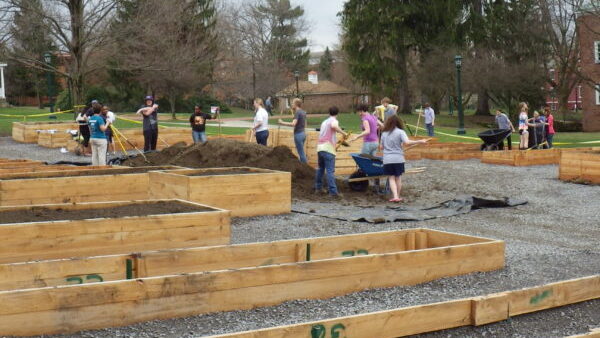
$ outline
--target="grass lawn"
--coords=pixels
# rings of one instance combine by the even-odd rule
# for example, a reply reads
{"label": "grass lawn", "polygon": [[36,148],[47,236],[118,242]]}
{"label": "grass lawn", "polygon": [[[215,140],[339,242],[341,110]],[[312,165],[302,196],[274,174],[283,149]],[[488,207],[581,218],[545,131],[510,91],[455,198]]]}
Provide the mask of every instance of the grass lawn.
{"label": "grass lawn", "polygon": [[[494,124],[494,116],[475,116],[473,111],[466,111],[465,126],[467,133],[464,137],[456,134],[458,119],[456,115],[450,116],[446,111],[436,116],[436,136],[443,142],[469,142],[478,143],[482,142],[476,135],[480,132],[492,128]],[[57,114],[55,119],[50,119],[46,116],[40,117],[23,117],[29,115],[49,113],[48,109],[39,109],[35,107],[14,107],[12,108],[0,108],[0,115],[18,115],[13,117],[0,116],[0,136],[9,136],[11,132],[12,122],[17,121],[39,122],[46,121],[66,121],[73,120],[72,113]],[[600,141],[600,132],[592,133],[573,132],[569,133],[558,133],[553,141],[562,147],[593,146],[600,146],[600,143],[588,144],[577,144],[578,142],[595,141]],[[360,117],[354,113],[343,113],[338,116],[341,126],[345,129],[354,133],[360,132]],[[160,124],[167,127],[187,127],[187,121],[189,114],[179,113],[176,120],[161,120]],[[222,118],[252,117],[254,112],[240,108],[232,107],[233,114],[223,114]],[[416,114],[401,115],[408,125],[410,131],[414,132],[418,119]],[[247,128],[231,127],[221,127],[221,134],[232,135],[245,133]],[[119,128],[139,128],[141,124],[117,119],[115,126]],[[309,114],[308,123],[309,128],[317,128],[326,117],[311,117]],[[212,125],[207,125],[207,131],[209,135],[216,135],[219,131],[218,126]],[[421,118],[417,135],[425,135],[423,120]],[[270,121],[272,126],[276,126],[277,113]]]}

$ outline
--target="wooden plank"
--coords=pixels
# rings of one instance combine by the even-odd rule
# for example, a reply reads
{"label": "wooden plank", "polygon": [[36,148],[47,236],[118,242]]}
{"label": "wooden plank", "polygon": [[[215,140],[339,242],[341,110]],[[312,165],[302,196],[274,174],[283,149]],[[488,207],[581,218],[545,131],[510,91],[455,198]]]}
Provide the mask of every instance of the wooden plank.
{"label": "wooden plank", "polygon": [[[514,294],[521,294],[527,291],[535,292],[540,289],[548,288],[551,284],[543,286],[482,296],[383,311],[309,322],[256,330],[212,336],[214,338],[284,338],[297,338],[311,336],[312,332],[319,333],[326,330],[326,334],[338,332],[343,336],[357,338],[368,338],[375,337],[390,338],[418,334],[463,326],[480,325],[507,319],[518,314],[509,313],[510,303]],[[559,282],[564,284],[579,283],[581,279]],[[573,337],[595,337],[595,335],[587,335]],[[586,278],[600,278],[599,275]],[[592,330],[591,334],[595,334],[600,332]],[[557,303],[553,307],[562,306]],[[594,295],[595,290],[591,290]]]}
{"label": "wooden plank", "polygon": [[595,276],[580,278],[572,280],[553,283],[538,287],[514,291],[509,295],[510,309],[510,316],[523,314],[580,302],[593,299],[600,298],[600,275]]}
{"label": "wooden plank", "polygon": [[595,328],[597,329],[591,329],[590,332],[582,334],[574,335],[567,337],[568,338],[600,338],[600,328]]}
{"label": "wooden plank", "polygon": [[509,318],[509,298],[508,293],[498,293],[480,297],[476,297],[472,299],[472,320],[471,324],[477,326],[500,321],[505,320]]}
{"label": "wooden plank", "polygon": [[[215,337],[262,338],[327,337],[334,337],[334,333],[340,334],[335,337],[371,338],[393,338],[421,333],[454,328],[469,325],[471,307],[470,300],[457,300],[451,301],[403,308],[389,311],[384,311],[372,313],[367,316],[363,314],[285,326],[274,328],[220,335]],[[324,335],[318,335],[323,331]]]}

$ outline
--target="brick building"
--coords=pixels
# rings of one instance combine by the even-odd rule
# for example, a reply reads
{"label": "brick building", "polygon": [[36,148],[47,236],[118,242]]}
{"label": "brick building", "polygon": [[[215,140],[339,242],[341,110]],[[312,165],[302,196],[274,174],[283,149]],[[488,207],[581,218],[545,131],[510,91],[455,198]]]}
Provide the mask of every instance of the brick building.
{"label": "brick building", "polygon": [[582,83],[581,93],[583,113],[583,118],[582,122],[584,131],[592,132],[593,131],[600,131],[600,15],[587,13],[579,16],[577,23],[579,37],[580,51],[580,60],[581,72],[588,78],[592,80],[592,83],[586,82]]}
{"label": "brick building", "polygon": [[[317,72],[313,71],[308,73],[308,81],[303,80],[298,82],[299,92],[304,101],[303,108],[309,113],[327,113],[330,106],[337,106],[341,112],[351,112],[360,96],[354,93],[349,89],[330,81],[319,81]],[[280,105],[276,110],[285,110],[289,108],[292,100],[297,94],[296,83],[294,82],[276,94]]]}

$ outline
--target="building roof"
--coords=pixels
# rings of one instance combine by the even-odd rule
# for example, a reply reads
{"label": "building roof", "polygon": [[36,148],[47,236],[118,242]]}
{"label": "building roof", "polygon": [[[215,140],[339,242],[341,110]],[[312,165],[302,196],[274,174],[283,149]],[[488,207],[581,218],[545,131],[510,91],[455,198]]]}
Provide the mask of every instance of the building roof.
{"label": "building roof", "polygon": [[[300,94],[305,95],[311,95],[334,94],[352,94],[352,91],[347,88],[327,80],[320,80],[318,84],[314,84],[308,81],[299,81],[298,85]],[[282,90],[275,95],[278,97],[284,97],[294,95],[296,92],[296,83],[292,83],[292,84]]]}

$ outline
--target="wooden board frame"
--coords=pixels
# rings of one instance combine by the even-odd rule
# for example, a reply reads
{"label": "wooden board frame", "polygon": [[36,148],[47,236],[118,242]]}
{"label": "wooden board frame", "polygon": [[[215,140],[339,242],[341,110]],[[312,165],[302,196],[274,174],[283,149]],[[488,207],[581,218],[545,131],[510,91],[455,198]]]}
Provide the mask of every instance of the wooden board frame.
{"label": "wooden board frame", "polygon": [[[304,245],[291,245],[294,262],[280,264],[267,261],[260,266],[231,268],[206,272],[187,272],[182,274],[66,286],[60,286],[0,292],[0,303],[5,305],[0,311],[0,335],[29,335],[73,332],[81,330],[125,325],[143,321],[192,315],[211,312],[247,309],[278,304],[286,300],[331,297],[371,288],[417,284],[443,277],[464,274],[476,271],[491,271],[504,267],[504,242],[425,229],[412,229],[374,234],[339,236],[351,240],[342,246],[325,247],[323,252],[317,249],[327,237],[298,240]],[[164,252],[141,254],[137,273],[161,272],[160,268],[183,270],[189,251],[178,250],[177,254],[166,257]],[[377,246],[395,239],[395,245],[405,251],[359,254],[351,248],[369,246],[361,236],[378,237]],[[226,248],[230,253],[237,252],[243,256],[250,252],[262,252],[266,246],[276,250],[277,242],[233,246]],[[213,247],[194,249],[213,251],[205,260],[228,256]],[[342,255],[341,250],[354,251],[355,255]],[[331,258],[331,251],[338,257]]]}
{"label": "wooden board frame", "polygon": [[[91,177],[89,169],[74,170],[1,174],[0,181],[0,206],[8,206],[63,203],[142,200],[149,198],[149,172],[153,170],[164,170],[181,168],[174,166],[160,166],[158,167],[138,167],[134,168],[114,167],[107,169],[95,169]],[[100,183],[105,187],[99,188]]]}
{"label": "wooden board frame", "polygon": [[0,217],[5,211],[32,210],[38,208],[72,210],[103,209],[126,205],[140,205],[161,202],[175,201],[196,208],[197,211],[182,213],[133,216],[129,217],[101,218],[77,220],[67,220],[4,224],[0,225],[0,237],[4,239],[0,251],[0,263],[21,262],[76,257],[82,257],[162,249],[192,247],[211,245],[228,244],[230,240],[230,215],[229,211],[180,200],[143,200],[145,201],[106,202],[0,207]]}
{"label": "wooden board frame", "polygon": [[[153,172],[149,173],[149,198],[177,198],[214,206],[231,211],[233,217],[246,217],[262,215],[277,215],[291,212],[291,173],[287,172],[247,167],[226,168],[186,169]],[[222,175],[210,175],[211,172],[226,172],[249,171],[244,174]],[[206,176],[192,176],[196,174],[206,174]]]}
{"label": "wooden board frame", "polygon": [[596,184],[600,184],[600,150],[596,151],[580,151],[562,152],[560,156],[559,169],[559,179],[565,181],[579,181]]}
{"label": "wooden board frame", "polygon": [[551,149],[530,150],[494,151],[486,151],[482,152],[481,161],[482,163],[514,166],[528,166],[545,165],[558,164],[561,151],[556,148]]}
{"label": "wooden board frame", "polygon": [[331,337],[336,332],[339,337],[368,338],[374,337],[383,338],[399,337],[471,325],[476,326],[506,320],[510,317],[600,298],[600,275],[587,277],[553,283],[534,287],[488,295],[408,307],[391,310],[356,315],[250,331],[213,336],[213,338],[270,338],[323,337],[311,333],[331,332]]}
{"label": "wooden board frame", "polygon": [[12,138],[16,141],[22,143],[38,143],[38,130],[56,130],[60,132],[71,130],[79,130],[79,125],[75,122],[68,122],[59,121],[55,122],[12,122]]}

